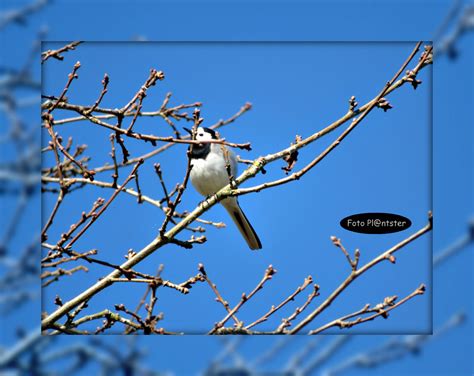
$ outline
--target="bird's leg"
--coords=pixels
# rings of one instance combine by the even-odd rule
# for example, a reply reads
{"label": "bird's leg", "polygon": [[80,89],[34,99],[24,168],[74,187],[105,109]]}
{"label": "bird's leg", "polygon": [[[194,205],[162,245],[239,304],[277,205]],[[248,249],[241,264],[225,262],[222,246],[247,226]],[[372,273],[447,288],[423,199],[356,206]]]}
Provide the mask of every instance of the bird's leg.
{"label": "bird's leg", "polygon": [[206,195],[206,196],[198,205],[202,207],[203,208],[207,207],[206,206],[206,204],[209,205],[208,200],[213,196],[211,195]]}
{"label": "bird's leg", "polygon": [[217,196],[214,192],[214,194],[207,195],[205,199],[199,203],[199,207],[200,206],[204,208],[211,206],[210,205],[209,200],[214,197],[218,197]]}

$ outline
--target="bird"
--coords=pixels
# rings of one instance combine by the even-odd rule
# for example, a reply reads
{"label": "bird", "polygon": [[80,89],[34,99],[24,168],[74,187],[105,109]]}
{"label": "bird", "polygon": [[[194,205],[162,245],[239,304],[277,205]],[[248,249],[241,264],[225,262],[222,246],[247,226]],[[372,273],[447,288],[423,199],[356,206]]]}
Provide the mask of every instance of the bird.
{"label": "bird", "polygon": [[[204,142],[190,145],[189,154],[191,168],[189,177],[194,188],[202,195],[208,197],[214,194],[230,183],[229,176],[226,165],[230,165],[230,172],[232,176],[236,176],[237,170],[237,160],[235,154],[223,144],[205,142],[219,139],[216,132],[213,129],[205,127],[198,127],[195,132],[195,140]],[[239,205],[237,197],[227,197],[220,202],[226,210],[237,227],[242,236],[251,250],[257,250],[262,248],[261,242],[257,234]],[[193,132],[187,128],[183,129],[193,137]]]}

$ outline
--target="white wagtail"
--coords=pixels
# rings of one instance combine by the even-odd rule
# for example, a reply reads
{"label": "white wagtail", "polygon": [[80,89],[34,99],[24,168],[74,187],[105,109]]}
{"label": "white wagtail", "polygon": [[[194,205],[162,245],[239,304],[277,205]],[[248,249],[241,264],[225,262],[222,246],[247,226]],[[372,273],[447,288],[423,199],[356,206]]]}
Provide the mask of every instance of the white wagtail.
{"label": "white wagtail", "polygon": [[[190,177],[192,184],[199,193],[207,197],[215,193],[225,186],[229,184],[229,175],[226,168],[226,157],[230,166],[230,174],[235,177],[237,172],[237,160],[234,153],[221,144],[202,142],[204,143],[191,145],[191,167]],[[247,243],[250,249],[254,250],[261,249],[262,246],[258,236],[240,207],[236,197],[229,197],[224,199],[220,202],[229,214]],[[209,128],[201,127],[197,127],[195,138],[198,141],[206,141],[218,139],[215,131]],[[191,130],[184,128],[188,133],[192,134]]]}

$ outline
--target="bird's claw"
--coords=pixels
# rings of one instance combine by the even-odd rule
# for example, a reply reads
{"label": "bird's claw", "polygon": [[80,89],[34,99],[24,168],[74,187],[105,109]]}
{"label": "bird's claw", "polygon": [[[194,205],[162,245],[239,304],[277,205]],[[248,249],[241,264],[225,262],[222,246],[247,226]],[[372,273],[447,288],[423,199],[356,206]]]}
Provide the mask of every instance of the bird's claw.
{"label": "bird's claw", "polygon": [[213,195],[207,195],[205,199],[199,203],[199,207],[200,206],[204,208],[209,207],[210,205],[209,200],[213,198],[214,197],[216,197],[216,194],[211,194]]}

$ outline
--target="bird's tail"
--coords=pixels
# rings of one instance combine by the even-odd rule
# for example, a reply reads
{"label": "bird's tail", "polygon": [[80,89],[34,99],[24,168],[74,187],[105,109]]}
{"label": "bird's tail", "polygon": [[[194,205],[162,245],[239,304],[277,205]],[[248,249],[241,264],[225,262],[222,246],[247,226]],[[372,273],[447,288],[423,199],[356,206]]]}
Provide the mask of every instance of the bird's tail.
{"label": "bird's tail", "polygon": [[240,207],[236,198],[230,197],[221,202],[231,217],[234,222],[247,243],[250,249],[255,250],[261,249],[262,245],[258,236],[250,223]]}

